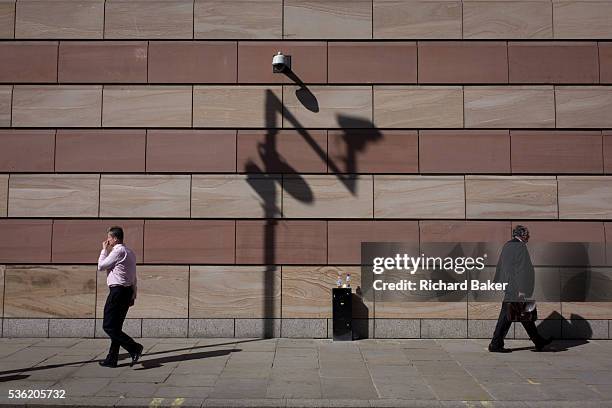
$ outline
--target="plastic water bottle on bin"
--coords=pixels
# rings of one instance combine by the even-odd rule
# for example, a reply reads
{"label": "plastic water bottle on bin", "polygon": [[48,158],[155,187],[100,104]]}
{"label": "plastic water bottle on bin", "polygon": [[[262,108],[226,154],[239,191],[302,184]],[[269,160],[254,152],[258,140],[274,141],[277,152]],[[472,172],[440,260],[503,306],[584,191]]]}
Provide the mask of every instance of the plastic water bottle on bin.
{"label": "plastic water bottle on bin", "polygon": [[342,273],[341,271],[338,271],[338,278],[336,282],[338,288],[350,288],[350,282],[351,278],[350,273],[347,273],[343,284]]}

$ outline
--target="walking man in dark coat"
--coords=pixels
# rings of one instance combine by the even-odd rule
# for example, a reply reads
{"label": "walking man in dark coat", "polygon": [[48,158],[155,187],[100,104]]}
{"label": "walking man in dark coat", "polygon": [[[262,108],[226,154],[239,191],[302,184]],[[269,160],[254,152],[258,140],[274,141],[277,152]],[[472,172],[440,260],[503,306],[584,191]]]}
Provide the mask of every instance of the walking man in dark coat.
{"label": "walking man in dark coat", "polygon": [[[508,315],[508,303],[531,297],[534,289],[534,270],[526,244],[530,238],[528,228],[518,224],[513,230],[513,238],[504,245],[496,268],[495,282],[507,283],[504,298],[493,337],[488,347],[489,352],[512,352],[504,347],[504,339],[512,323]],[[540,351],[551,342],[550,338],[546,339],[540,335],[533,321],[521,322],[527,333],[535,345],[537,351]]]}

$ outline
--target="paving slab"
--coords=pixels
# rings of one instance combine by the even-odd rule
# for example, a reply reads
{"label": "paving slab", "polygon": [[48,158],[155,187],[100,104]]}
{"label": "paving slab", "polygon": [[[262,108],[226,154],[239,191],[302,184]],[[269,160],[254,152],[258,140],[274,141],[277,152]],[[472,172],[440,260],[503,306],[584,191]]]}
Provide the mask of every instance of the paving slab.
{"label": "paving slab", "polygon": [[269,398],[314,399],[318,399],[322,398],[321,384],[319,378],[307,380],[298,380],[300,381],[281,379],[274,378],[268,383],[266,397]]}

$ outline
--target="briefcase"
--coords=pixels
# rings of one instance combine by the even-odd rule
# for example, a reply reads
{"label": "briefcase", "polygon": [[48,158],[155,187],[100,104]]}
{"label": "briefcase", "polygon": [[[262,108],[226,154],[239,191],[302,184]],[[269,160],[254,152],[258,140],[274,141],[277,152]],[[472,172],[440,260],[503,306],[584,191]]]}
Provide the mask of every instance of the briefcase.
{"label": "briefcase", "polygon": [[513,322],[535,322],[537,319],[537,310],[535,302],[507,302],[507,309],[508,319]]}

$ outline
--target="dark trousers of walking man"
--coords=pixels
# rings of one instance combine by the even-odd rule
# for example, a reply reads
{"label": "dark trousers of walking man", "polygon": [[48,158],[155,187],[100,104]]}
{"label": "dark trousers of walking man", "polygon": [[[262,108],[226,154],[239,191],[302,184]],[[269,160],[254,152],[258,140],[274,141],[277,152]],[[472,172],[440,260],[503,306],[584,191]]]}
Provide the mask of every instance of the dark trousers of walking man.
{"label": "dark trousers of walking man", "polygon": [[[504,349],[504,339],[507,334],[512,323],[509,319],[507,310],[508,302],[502,302],[501,309],[491,343],[491,347],[494,349]],[[538,346],[546,341],[540,336],[540,335],[534,322],[521,322],[531,340]]]}
{"label": "dark trousers of walking man", "polygon": [[106,361],[117,363],[120,347],[124,348],[132,355],[139,351],[139,345],[130,336],[123,332],[122,327],[131,303],[133,288],[119,285],[114,285],[109,288],[109,294],[106,300],[104,311],[103,328],[112,341]]}

